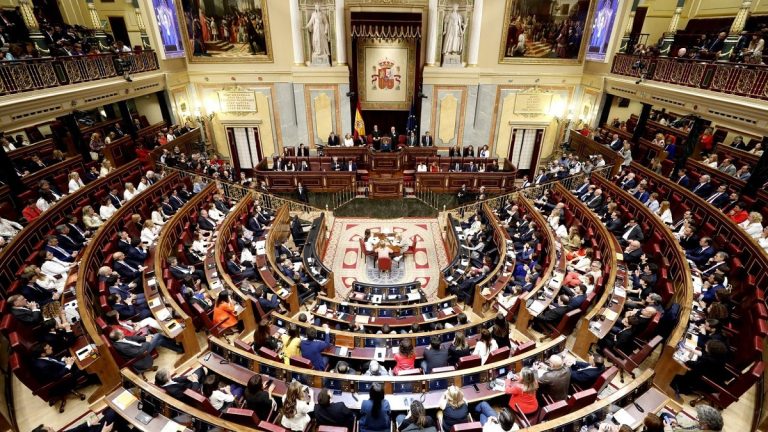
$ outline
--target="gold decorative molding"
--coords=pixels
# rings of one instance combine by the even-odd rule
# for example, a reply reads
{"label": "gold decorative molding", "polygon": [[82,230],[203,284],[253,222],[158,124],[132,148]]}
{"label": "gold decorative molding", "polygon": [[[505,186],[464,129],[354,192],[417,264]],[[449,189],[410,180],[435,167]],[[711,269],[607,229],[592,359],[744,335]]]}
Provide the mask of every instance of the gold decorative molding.
{"label": "gold decorative molding", "polygon": [[[332,127],[335,127],[336,133],[341,135],[340,100],[338,86],[332,85],[304,85],[304,91],[305,113],[307,125],[308,139],[307,145],[311,148],[316,148],[317,144],[315,138],[315,119],[312,102],[312,91],[331,91],[333,94],[333,99],[328,99],[333,101],[335,106],[331,107],[335,116],[335,122],[332,121]],[[320,134],[317,138],[323,138]]]}

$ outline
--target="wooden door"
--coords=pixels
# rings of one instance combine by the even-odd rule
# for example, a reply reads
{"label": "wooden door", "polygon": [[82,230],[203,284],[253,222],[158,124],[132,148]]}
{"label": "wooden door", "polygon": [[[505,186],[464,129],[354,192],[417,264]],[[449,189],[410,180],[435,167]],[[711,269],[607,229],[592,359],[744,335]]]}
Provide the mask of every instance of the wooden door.
{"label": "wooden door", "polygon": [[509,161],[516,167],[518,172],[518,176],[530,175],[535,172],[538,164],[541,147],[541,143],[545,129],[535,129],[513,128],[509,151]]}

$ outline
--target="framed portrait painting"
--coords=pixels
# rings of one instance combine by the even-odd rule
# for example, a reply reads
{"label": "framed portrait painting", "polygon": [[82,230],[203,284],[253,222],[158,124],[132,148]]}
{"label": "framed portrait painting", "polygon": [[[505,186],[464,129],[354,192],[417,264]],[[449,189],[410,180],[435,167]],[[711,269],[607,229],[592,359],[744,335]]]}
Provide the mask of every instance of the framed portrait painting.
{"label": "framed portrait painting", "polygon": [[585,48],[590,29],[587,22],[592,13],[594,0],[506,0],[502,38],[500,45],[499,63],[579,63],[583,61]]}
{"label": "framed portrait painting", "polygon": [[152,0],[153,10],[152,14],[159,37],[158,39],[162,44],[163,49],[157,51],[161,51],[163,58],[171,58],[182,57],[184,54],[184,47],[182,41],[182,36],[179,27],[179,21],[177,17],[177,11],[173,0]]}
{"label": "framed portrait painting", "polygon": [[245,61],[262,62],[273,62],[267,5],[267,0],[176,0],[180,5],[187,55],[191,62],[209,63],[214,62],[241,62]]}

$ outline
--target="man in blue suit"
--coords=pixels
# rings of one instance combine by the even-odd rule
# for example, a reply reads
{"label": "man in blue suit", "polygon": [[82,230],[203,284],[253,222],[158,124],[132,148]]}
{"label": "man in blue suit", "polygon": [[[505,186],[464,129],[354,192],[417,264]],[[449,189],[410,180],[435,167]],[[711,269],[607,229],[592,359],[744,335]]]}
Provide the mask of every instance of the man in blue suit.
{"label": "man in blue suit", "polygon": [[74,262],[77,253],[66,249],[59,245],[59,239],[55,236],[50,236],[47,238],[46,251],[51,252],[55,258],[69,263]]}
{"label": "man in blue suit", "polygon": [[234,282],[239,282],[245,279],[249,279],[254,278],[256,273],[252,267],[248,267],[240,265],[237,261],[237,257],[235,252],[230,252],[226,264],[228,274],[232,277]]}
{"label": "man in blue suit", "polygon": [[113,270],[116,272],[128,283],[138,280],[146,267],[126,261],[124,252],[116,252],[112,254],[113,262]]}
{"label": "man in blue suit", "polygon": [[708,261],[715,253],[715,251],[711,244],[712,239],[709,237],[702,237],[699,242],[699,247],[686,251],[686,258],[694,263],[697,267],[701,267],[705,265]]}
{"label": "man in blue suit", "polygon": [[588,362],[577,361],[570,366],[571,372],[571,383],[575,384],[583,388],[587,388],[593,386],[599,377],[603,372],[605,368],[604,363],[604,358],[598,353],[589,354]]}
{"label": "man in blue suit", "polygon": [[324,340],[317,340],[318,336],[316,328],[309,328],[307,331],[307,339],[302,341],[301,342],[300,347],[301,355],[310,361],[314,369],[314,370],[323,371],[326,369],[328,363],[328,359],[322,354],[326,349],[332,346],[329,341],[329,330],[326,324],[325,327]]}
{"label": "man in blue suit", "polygon": [[694,186],[691,190],[692,192],[700,197],[705,199],[710,196],[713,190],[713,186],[710,182],[710,175],[701,175],[698,184]]}
{"label": "man in blue suit", "polygon": [[687,188],[688,187],[690,182],[690,178],[687,176],[687,172],[685,168],[680,168],[678,171],[678,176],[672,180],[676,183],[682,186]]}

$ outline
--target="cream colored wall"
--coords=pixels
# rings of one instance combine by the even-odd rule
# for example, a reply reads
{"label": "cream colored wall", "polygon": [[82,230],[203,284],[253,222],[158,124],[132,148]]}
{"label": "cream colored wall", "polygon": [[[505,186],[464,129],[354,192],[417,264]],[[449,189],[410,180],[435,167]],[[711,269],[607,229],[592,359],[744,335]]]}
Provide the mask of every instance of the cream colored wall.
{"label": "cream colored wall", "polygon": [[[111,32],[108,26],[108,17],[121,17],[124,19],[130,39],[130,46],[141,45],[141,38],[135,11],[131,1],[121,0],[116,0],[113,2],[104,2],[97,0],[95,2],[97,11],[102,21],[107,21],[107,26],[106,31]],[[79,1],[84,3],[84,0],[69,0],[72,1]]]}
{"label": "cream colored wall", "polygon": [[231,155],[226,134],[226,126],[241,127],[258,127],[259,129],[263,157],[270,157],[279,151],[280,132],[279,119],[275,114],[275,108],[273,104],[273,89],[272,85],[248,84],[240,84],[242,89],[254,91],[257,105],[257,112],[244,114],[224,113],[220,112],[217,91],[223,90],[229,86],[206,86],[200,85],[196,86],[195,91],[199,98],[203,103],[204,110],[218,112],[210,123],[209,134],[212,130],[214,143],[217,151],[223,158],[230,159]]}
{"label": "cream colored wall", "polygon": [[634,114],[639,116],[641,112],[642,108],[642,103],[633,101],[631,100],[628,107],[618,107],[620,97],[614,97],[610,109],[608,119],[609,122],[616,118],[617,118],[621,121],[625,121],[630,118],[631,115]]}
{"label": "cream colored wall", "polygon": [[154,124],[163,121],[163,118],[157,98],[157,94],[151,94],[136,98],[134,101],[137,111],[143,115],[145,115],[150,124]]}

